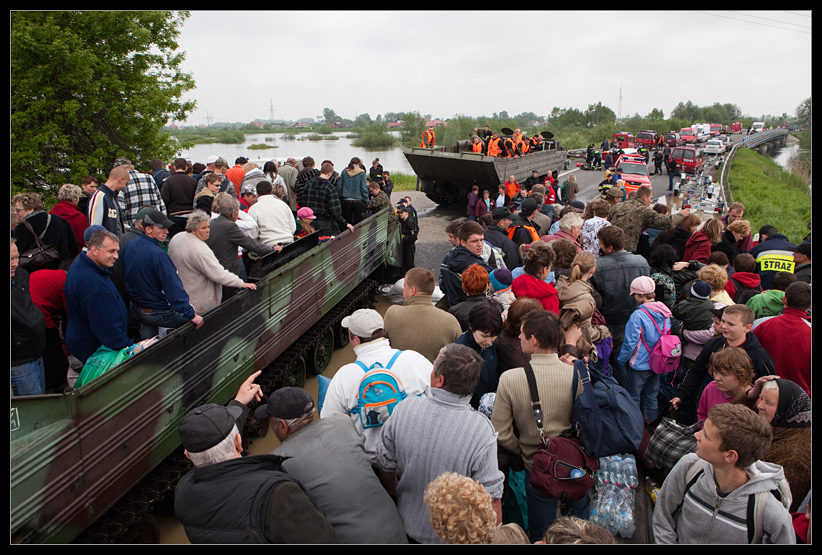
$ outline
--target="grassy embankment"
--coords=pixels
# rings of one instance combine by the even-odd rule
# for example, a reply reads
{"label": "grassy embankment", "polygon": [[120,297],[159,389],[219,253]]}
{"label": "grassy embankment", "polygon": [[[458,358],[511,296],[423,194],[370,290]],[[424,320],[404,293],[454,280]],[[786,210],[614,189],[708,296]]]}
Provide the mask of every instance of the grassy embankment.
{"label": "grassy embankment", "polygon": [[794,244],[799,244],[809,232],[808,224],[811,220],[811,194],[809,185],[801,178],[783,169],[771,159],[750,149],[742,148],[736,153],[729,175],[729,181],[732,197],[735,202],[741,202],[746,208],[744,216],[751,223],[752,233],[756,233],[762,225],[771,224]]}

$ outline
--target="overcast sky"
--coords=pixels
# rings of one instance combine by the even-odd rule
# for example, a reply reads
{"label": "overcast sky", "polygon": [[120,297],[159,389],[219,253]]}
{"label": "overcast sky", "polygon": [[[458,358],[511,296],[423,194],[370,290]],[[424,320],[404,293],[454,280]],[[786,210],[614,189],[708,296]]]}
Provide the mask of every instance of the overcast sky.
{"label": "overcast sky", "polygon": [[584,109],[599,102],[625,117],[661,108],[666,118],[680,101],[707,107],[715,102],[736,104],[745,115],[794,113],[798,105],[811,95],[811,11],[656,11],[636,9],[623,11],[194,11],[183,27],[178,45],[186,54],[183,70],[193,74],[198,87],[185,96],[197,100],[197,108],[185,123],[194,125],[270,118],[291,120],[303,117],[320,117],[327,106],[343,118],[411,111],[444,119],[457,115],[488,116],[505,111],[511,116],[529,111],[545,117],[555,107]]}

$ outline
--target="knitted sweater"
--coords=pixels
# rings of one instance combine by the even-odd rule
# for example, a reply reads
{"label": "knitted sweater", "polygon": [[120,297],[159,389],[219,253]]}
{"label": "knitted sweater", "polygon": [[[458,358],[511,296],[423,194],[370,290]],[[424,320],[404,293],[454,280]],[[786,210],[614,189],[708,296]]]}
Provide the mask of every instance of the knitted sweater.
{"label": "knitted sweater", "polygon": [[473,410],[468,403],[470,396],[459,396],[439,388],[432,388],[430,397],[409,397],[396,406],[391,416],[382,427],[381,441],[377,448],[377,465],[385,472],[397,471],[399,476],[397,488],[397,505],[408,535],[419,543],[442,543],[431,527],[427,506],[423,500],[423,492],[430,482],[444,472],[455,472],[479,481],[490,494],[492,499],[502,499],[504,474],[498,469],[496,439],[492,425],[485,416]]}

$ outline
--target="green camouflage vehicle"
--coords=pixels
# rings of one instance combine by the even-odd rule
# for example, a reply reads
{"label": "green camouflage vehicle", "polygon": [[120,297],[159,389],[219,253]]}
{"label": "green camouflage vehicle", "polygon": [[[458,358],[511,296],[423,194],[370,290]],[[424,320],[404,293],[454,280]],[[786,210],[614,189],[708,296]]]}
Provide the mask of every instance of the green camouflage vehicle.
{"label": "green camouflage vehicle", "polygon": [[420,181],[420,189],[434,202],[442,204],[466,199],[473,185],[478,185],[480,190],[489,190],[494,197],[499,186],[513,174],[519,183],[523,183],[536,170],[542,181],[548,175],[563,168],[567,159],[566,151],[557,148],[557,142],[549,139],[554,136],[546,131],[546,139],[543,150],[512,158],[500,158],[472,152],[471,141],[458,141],[456,146],[428,148],[416,147],[404,150],[404,155]]}
{"label": "green camouflage vehicle", "polygon": [[[255,370],[265,369],[257,380],[266,394],[283,385],[302,385],[307,372],[323,372],[335,346],[344,344],[347,335],[340,332],[340,320],[354,309],[373,305],[381,274],[400,266],[398,231],[389,236],[387,208],[328,242],[320,242],[317,233],[297,241],[279,253],[262,258],[249,279],[257,282],[257,291],[245,290],[204,315],[204,325],[197,331],[191,323],[170,332],[163,340],[85,385],[62,394],[11,398],[10,465],[10,534],[12,543],[46,542],[51,543],[82,542],[97,543],[158,542],[157,525],[150,513],[191,467],[183,455],[178,434],[178,423],[190,409],[209,402],[223,404],[233,398],[240,384]],[[265,430],[265,424],[251,420],[249,427]]]}

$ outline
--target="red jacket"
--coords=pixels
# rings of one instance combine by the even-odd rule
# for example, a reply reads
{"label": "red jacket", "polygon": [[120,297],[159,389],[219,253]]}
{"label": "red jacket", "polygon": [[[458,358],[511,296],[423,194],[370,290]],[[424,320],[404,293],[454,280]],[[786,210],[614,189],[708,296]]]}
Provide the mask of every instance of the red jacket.
{"label": "red jacket", "polygon": [[476,201],[475,214],[478,220],[488,211],[492,212],[496,206],[494,200],[490,199],[490,210],[486,205],[484,199],[481,198]]}
{"label": "red jacket", "polygon": [[779,376],[797,383],[810,396],[811,366],[811,344],[812,330],[805,318],[805,311],[786,307],[782,315],[766,319],[757,325],[752,332],[757,338],[762,346],[771,356]]}
{"label": "red jacket", "polygon": [[698,261],[705,264],[710,256],[712,245],[710,240],[704,232],[700,231],[696,231],[689,238],[686,243],[684,254],[682,261]]}
{"label": "red jacket", "polygon": [[52,209],[50,213],[66,220],[69,224],[77,240],[78,247],[81,249],[85,246],[84,237],[84,233],[88,226],[88,217],[74,204],[64,200],[55,205]]}
{"label": "red jacket", "polygon": [[724,289],[732,299],[734,299],[737,291],[736,285],[730,278],[732,278],[738,282],[743,286],[749,288],[754,288],[758,287],[761,291],[761,279],[759,274],[748,272],[735,272],[729,277]]}
{"label": "red jacket", "polygon": [[557,293],[553,283],[548,283],[542,280],[527,274],[522,274],[512,281],[512,291],[516,298],[525,297],[532,298],[540,301],[545,309],[559,315],[559,301]]}

